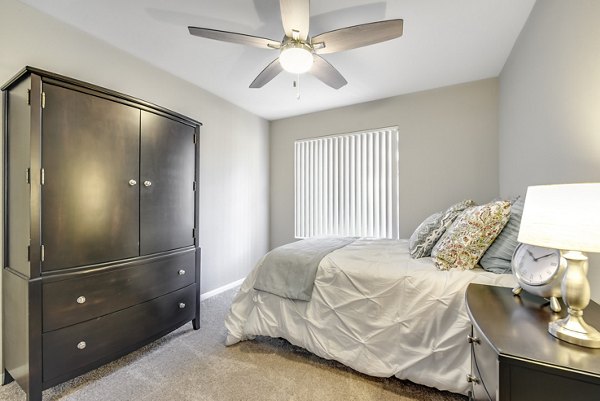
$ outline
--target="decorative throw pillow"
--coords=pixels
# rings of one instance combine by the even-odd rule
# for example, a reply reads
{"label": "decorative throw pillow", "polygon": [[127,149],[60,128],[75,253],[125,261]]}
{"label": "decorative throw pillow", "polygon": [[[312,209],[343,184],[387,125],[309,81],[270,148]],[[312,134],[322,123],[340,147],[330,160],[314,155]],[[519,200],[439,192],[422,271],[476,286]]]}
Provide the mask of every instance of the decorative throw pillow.
{"label": "decorative throw pillow", "polygon": [[502,230],[509,220],[511,206],[509,201],[498,201],[479,206],[473,207],[466,210],[459,216],[432,249],[432,256],[437,267],[442,270],[457,268],[462,270],[473,269],[483,254]]}
{"label": "decorative throw pillow", "polygon": [[418,226],[409,239],[409,251],[412,258],[419,258],[429,256],[431,250],[445,229],[441,223],[442,217],[444,216],[443,212],[437,212],[426,218],[419,226]]}
{"label": "decorative throw pillow", "polygon": [[485,270],[500,274],[511,272],[511,262],[514,251],[518,243],[517,239],[524,205],[524,197],[521,197],[511,204],[511,213],[509,221],[495,240],[482,257],[479,263]]}
{"label": "decorative throw pillow", "polygon": [[463,211],[471,207],[476,206],[476,204],[473,200],[469,199],[467,199],[453,205],[448,208],[445,212],[446,215],[454,215],[454,219],[455,218]]}
{"label": "decorative throw pillow", "polygon": [[412,258],[418,258],[430,256],[431,251],[436,243],[460,213],[467,208],[475,205],[474,201],[470,200],[464,200],[453,205],[443,212],[438,212],[428,217],[418,226],[409,239],[409,251]]}

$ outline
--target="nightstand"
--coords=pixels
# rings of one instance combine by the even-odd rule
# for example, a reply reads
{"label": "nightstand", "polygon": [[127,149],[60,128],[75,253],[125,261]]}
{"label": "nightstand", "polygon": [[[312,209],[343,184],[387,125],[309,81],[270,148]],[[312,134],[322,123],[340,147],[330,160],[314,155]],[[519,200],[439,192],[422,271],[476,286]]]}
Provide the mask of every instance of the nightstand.
{"label": "nightstand", "polygon": [[[470,400],[516,401],[600,401],[600,349],[585,348],[561,341],[547,332],[548,322],[565,316],[566,306],[560,314],[552,313],[546,300],[524,292],[519,296],[514,296],[509,288],[470,284],[466,292],[467,310],[472,323],[472,331],[467,340],[471,343],[471,373],[466,379],[472,383]],[[585,311],[586,321],[594,327],[600,327],[600,306],[592,301]]]}

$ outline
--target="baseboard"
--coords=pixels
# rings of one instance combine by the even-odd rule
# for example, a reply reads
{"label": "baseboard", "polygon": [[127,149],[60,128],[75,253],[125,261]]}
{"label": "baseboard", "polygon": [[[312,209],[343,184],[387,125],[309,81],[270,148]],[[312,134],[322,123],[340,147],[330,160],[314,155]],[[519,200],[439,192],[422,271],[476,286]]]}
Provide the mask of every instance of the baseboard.
{"label": "baseboard", "polygon": [[245,279],[246,278],[242,278],[242,279],[236,281],[225,285],[216,289],[209,291],[205,293],[201,294],[200,300],[202,301],[217,295],[221,293],[241,285]]}

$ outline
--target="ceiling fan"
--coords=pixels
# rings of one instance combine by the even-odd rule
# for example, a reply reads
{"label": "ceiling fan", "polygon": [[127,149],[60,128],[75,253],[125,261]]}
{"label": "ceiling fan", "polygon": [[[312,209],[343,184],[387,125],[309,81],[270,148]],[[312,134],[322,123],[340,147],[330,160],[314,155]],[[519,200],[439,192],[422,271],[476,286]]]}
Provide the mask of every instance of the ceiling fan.
{"label": "ceiling fan", "polygon": [[280,0],[280,10],[285,36],[281,42],[274,40],[245,34],[213,29],[189,26],[189,33],[196,36],[262,48],[279,50],[279,56],[263,69],[250,85],[250,88],[260,88],[272,80],[283,70],[297,74],[309,72],[320,80],[334,89],[339,89],[348,83],[341,73],[319,55],[357,48],[393,39],[403,35],[403,19],[386,20],[352,26],[339,29],[309,37],[309,8],[310,0]]}

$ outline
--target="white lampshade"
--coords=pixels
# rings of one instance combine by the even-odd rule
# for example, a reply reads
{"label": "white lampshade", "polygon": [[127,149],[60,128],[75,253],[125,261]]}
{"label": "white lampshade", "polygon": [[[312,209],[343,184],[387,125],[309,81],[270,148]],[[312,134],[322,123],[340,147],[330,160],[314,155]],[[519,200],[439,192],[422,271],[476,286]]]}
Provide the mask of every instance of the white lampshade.
{"label": "white lampshade", "polygon": [[519,242],[552,248],[586,252],[600,252],[600,183],[528,186],[518,238]]}

